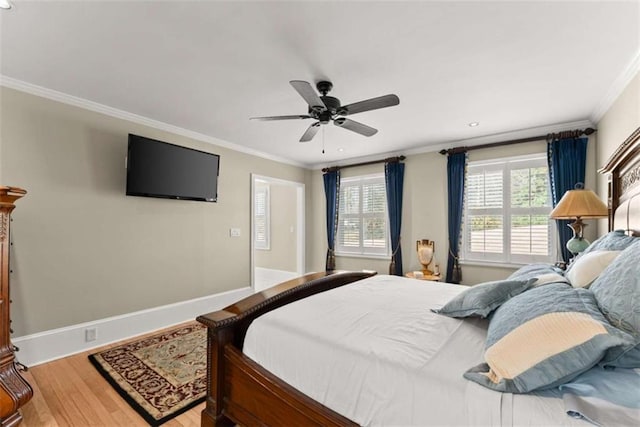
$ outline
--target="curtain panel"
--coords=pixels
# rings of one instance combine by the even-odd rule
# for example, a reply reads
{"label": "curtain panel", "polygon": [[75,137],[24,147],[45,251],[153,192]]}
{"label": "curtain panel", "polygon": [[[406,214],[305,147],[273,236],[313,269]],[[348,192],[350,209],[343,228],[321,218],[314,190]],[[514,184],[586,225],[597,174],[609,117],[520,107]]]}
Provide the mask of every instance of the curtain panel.
{"label": "curtain panel", "polygon": [[389,216],[389,225],[392,255],[389,270],[389,274],[399,276],[403,276],[401,241],[402,204],[403,200],[403,185],[405,164],[398,162],[385,163],[385,178],[387,201]]}
{"label": "curtain panel", "polygon": [[328,248],[326,256],[326,271],[331,271],[335,270],[335,241],[338,224],[340,174],[338,170],[325,172],[323,176],[326,201],[326,223]]}
{"label": "curtain panel", "polygon": [[447,168],[448,198],[448,231],[449,249],[447,265],[446,282],[453,283],[460,283],[462,279],[461,270],[459,264],[459,255],[463,208],[465,177],[467,155],[465,152],[448,155]]}
{"label": "curtain panel", "polygon": [[[588,138],[568,138],[564,139],[558,139],[548,142],[547,153],[552,200],[553,207],[555,207],[566,191],[574,189],[577,183],[584,183],[585,179],[586,159]],[[572,238],[573,234],[572,230],[568,225],[572,220],[556,220],[559,240],[559,248],[564,262],[568,262],[572,255],[566,247],[567,242]]]}

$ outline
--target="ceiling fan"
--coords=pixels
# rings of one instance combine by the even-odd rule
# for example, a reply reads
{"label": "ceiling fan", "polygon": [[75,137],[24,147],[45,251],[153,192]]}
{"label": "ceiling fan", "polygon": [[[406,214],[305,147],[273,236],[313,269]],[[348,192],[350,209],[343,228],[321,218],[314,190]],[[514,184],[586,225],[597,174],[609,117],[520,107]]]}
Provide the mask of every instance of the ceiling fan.
{"label": "ceiling fan", "polygon": [[321,81],[317,83],[316,88],[322,95],[320,96],[315,92],[310,83],[298,80],[294,80],[289,82],[308,104],[308,115],[295,115],[260,117],[254,117],[250,119],[267,121],[280,120],[313,119],[318,120],[311,124],[302,136],[299,142],[306,142],[311,141],[321,126],[327,124],[331,121],[337,126],[368,137],[372,136],[378,132],[376,129],[356,121],[343,117],[367,111],[398,105],[399,101],[398,95],[390,94],[342,106],[339,99],[327,95],[334,85],[328,81]]}

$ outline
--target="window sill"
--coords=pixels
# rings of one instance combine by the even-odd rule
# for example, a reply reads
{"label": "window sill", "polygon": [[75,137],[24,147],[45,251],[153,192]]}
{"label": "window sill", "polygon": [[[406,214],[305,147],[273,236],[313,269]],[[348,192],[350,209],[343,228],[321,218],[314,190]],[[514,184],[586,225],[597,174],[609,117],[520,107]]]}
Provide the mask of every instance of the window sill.
{"label": "window sill", "polygon": [[335,253],[336,258],[337,257],[356,258],[375,259],[386,260],[390,260],[391,256],[392,255],[376,254],[365,254],[343,253]]}
{"label": "window sill", "polygon": [[459,263],[460,265],[477,266],[487,267],[494,268],[502,268],[517,269],[528,264],[520,263],[512,263],[498,262],[486,261],[464,260],[460,260]]}

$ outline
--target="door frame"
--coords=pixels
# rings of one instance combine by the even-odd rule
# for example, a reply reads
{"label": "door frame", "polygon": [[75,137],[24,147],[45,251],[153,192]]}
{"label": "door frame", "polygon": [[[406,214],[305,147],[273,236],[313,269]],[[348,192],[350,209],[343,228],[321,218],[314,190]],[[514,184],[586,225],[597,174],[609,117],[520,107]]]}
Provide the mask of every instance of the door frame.
{"label": "door frame", "polygon": [[292,187],[296,190],[296,230],[297,234],[296,243],[296,273],[301,276],[305,273],[305,184],[298,182],[251,173],[251,204],[250,221],[251,225],[250,246],[250,273],[251,287],[255,292],[255,251],[256,251],[254,238],[255,228],[254,220],[255,210],[255,196],[256,182],[259,181],[275,185],[282,185]]}

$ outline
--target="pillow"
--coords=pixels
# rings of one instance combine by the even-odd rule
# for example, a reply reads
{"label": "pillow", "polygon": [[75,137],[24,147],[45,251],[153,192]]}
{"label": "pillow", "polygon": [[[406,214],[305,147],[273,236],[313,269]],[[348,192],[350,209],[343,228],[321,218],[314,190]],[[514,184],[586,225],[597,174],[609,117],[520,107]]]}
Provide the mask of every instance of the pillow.
{"label": "pillow", "polygon": [[594,295],[600,309],[611,324],[628,332],[640,337],[640,239],[624,250],[620,254],[599,276],[593,283],[590,288]]}
{"label": "pillow", "polygon": [[526,280],[506,280],[487,282],[473,286],[456,296],[440,309],[432,309],[433,312],[455,318],[461,318],[475,316],[486,317],[494,310],[502,304],[514,296],[519,294],[530,288],[535,279],[530,279]]}
{"label": "pillow", "polygon": [[548,284],[555,283],[561,283],[570,284],[567,278],[561,274],[554,272],[548,273],[542,274],[536,277],[533,286],[536,287]]}
{"label": "pillow", "polygon": [[640,389],[640,370],[626,369],[606,369],[596,366],[568,383],[560,386],[562,392],[566,413],[575,418],[582,418],[598,426],[628,426],[637,425],[640,418],[640,393],[631,391]]}
{"label": "pillow", "polygon": [[588,287],[613,260],[619,255],[621,251],[594,251],[582,256],[573,263],[571,269],[567,272],[565,276],[573,287]]}
{"label": "pillow", "polygon": [[619,348],[613,348],[608,350],[604,358],[600,363],[601,366],[607,367],[630,368],[640,368],[640,341],[636,339],[636,345],[632,345]]}
{"label": "pillow", "polygon": [[[580,253],[579,258],[591,252],[604,250],[611,251],[622,251],[639,240],[639,238],[631,236],[627,236],[623,230],[614,230],[602,236],[588,246],[584,251]],[[569,270],[572,268],[569,265]]]}
{"label": "pillow", "polygon": [[507,279],[520,280],[527,280],[532,278],[537,279],[541,279],[540,283],[536,283],[533,285],[539,286],[537,285],[552,283],[550,280],[565,282],[563,270],[557,267],[548,264],[536,263],[534,264],[530,264],[523,266],[510,275]]}
{"label": "pillow", "polygon": [[464,377],[496,391],[516,393],[525,393],[535,390],[555,387],[568,381],[598,363],[608,349],[631,344],[633,340],[629,335],[609,324],[598,308],[593,294],[588,289],[574,288],[565,284],[552,284],[532,289],[509,300],[495,311],[490,323],[486,343],[485,362],[467,371]]}

